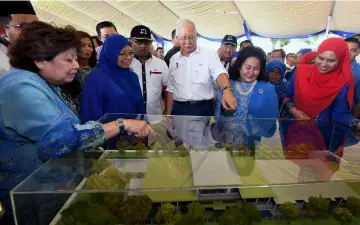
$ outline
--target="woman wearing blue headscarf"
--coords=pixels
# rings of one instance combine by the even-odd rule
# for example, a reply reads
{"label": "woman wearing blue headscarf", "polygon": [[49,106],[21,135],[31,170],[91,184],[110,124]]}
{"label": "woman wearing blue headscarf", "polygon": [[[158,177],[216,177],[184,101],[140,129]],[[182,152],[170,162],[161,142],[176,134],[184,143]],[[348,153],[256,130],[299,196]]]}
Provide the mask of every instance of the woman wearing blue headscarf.
{"label": "woman wearing blue headscarf", "polygon": [[81,113],[82,121],[85,122],[92,120],[98,120],[104,115],[108,113],[139,114],[145,114],[146,110],[142,95],[138,77],[136,74],[129,69],[134,53],[128,41],[124,36],[118,35],[112,35],[104,41],[104,46],[100,54],[100,57],[98,65],[87,77],[84,84],[81,102]]}
{"label": "woman wearing blue headscarf", "polygon": [[286,70],[286,66],[282,61],[278,60],[272,60],[266,65],[265,74],[266,78],[268,79],[270,83],[274,85],[278,100],[279,106],[281,106],[281,104],[286,97],[287,93],[287,82],[284,78]]}
{"label": "woman wearing blue headscarf", "polygon": [[295,68],[294,69],[290,71],[285,74],[285,78],[287,81],[291,81],[290,80],[293,74],[295,74],[296,69],[301,60],[303,55],[307,53],[313,51],[309,48],[304,48],[306,49],[300,49],[295,56],[294,61]]}

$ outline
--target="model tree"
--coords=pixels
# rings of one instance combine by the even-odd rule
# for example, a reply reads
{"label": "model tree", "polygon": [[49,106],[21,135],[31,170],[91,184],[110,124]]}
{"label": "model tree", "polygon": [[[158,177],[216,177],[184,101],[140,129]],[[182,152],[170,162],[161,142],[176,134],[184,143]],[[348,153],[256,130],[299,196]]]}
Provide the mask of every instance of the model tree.
{"label": "model tree", "polygon": [[343,208],[338,207],[334,209],[332,213],[333,213],[334,218],[342,225],[347,225],[352,223],[354,218],[353,214],[348,210],[349,209]]}
{"label": "model tree", "polygon": [[239,206],[233,206],[235,207],[230,207],[226,209],[224,213],[220,216],[219,223],[219,225],[247,225],[247,221],[243,218],[247,218],[245,214],[241,212],[241,210]]}
{"label": "model tree", "polygon": [[120,209],[120,216],[124,224],[129,225],[137,224],[138,225],[145,224],[145,222],[150,213],[152,205],[152,201],[151,200],[147,195],[142,195],[144,196],[129,196],[125,203],[124,204]]}
{"label": "model tree", "polygon": [[355,197],[348,197],[346,200],[346,208],[355,216],[360,216],[360,199]]}
{"label": "model tree", "polygon": [[242,202],[242,203],[237,205],[233,207],[229,207],[223,214],[220,218],[219,223],[221,225],[250,225],[261,222],[261,218],[258,210],[254,204],[251,204],[246,202]]}
{"label": "model tree", "polygon": [[205,217],[204,212],[205,214],[205,209],[203,208],[199,202],[194,202],[192,203],[191,203],[187,206],[188,210],[188,211],[183,217],[183,225],[204,225],[205,223]]}
{"label": "model tree", "polygon": [[155,219],[158,224],[173,225],[180,225],[182,220],[182,216],[180,212],[176,211],[176,207],[173,205],[169,203],[164,203],[159,209],[159,210],[155,216]]}
{"label": "model tree", "polygon": [[280,209],[282,212],[287,218],[288,224],[291,224],[291,221],[296,219],[298,218],[300,214],[299,210],[296,206],[296,205],[290,202],[286,202],[280,206]]}
{"label": "model tree", "polygon": [[328,200],[327,200],[321,196],[317,197],[311,197],[310,196],[309,201],[306,205],[306,208],[308,212],[308,216],[314,220],[320,218],[326,218],[328,215],[328,210],[329,208],[328,203],[329,205]]}
{"label": "model tree", "polygon": [[256,205],[246,202],[242,202],[242,211],[246,216],[247,219],[246,219],[250,225],[256,223],[260,223],[261,221],[261,217],[259,211],[256,206]]}

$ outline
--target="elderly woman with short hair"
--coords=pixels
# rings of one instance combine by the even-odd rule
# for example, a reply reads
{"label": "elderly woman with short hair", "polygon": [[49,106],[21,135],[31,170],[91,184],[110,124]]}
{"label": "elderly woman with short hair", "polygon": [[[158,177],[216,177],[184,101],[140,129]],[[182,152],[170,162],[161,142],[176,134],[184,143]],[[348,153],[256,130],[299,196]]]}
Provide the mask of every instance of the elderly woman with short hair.
{"label": "elderly woman with short hair", "polygon": [[70,97],[58,87],[75,79],[78,66],[76,48],[79,44],[74,28],[59,28],[43,22],[33,22],[25,27],[22,34],[18,40],[9,50],[10,63],[13,68],[0,79],[0,178],[0,200],[9,206],[9,195],[8,191],[18,184],[48,159],[60,157],[68,153],[87,150],[98,146],[106,140],[126,131],[141,136],[146,136],[154,133],[151,127],[143,121],[121,119],[105,124],[95,121],[90,121],[85,124],[81,124],[75,107]]}

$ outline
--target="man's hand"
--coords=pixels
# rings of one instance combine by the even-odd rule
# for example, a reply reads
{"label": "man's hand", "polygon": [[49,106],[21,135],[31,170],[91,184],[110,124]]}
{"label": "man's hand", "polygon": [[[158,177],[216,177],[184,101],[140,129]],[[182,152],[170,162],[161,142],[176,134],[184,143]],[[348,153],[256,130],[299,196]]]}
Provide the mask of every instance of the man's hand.
{"label": "man's hand", "polygon": [[223,92],[222,100],[222,104],[225,110],[236,110],[237,105],[237,101],[235,97],[233,95],[232,91],[230,90],[225,89]]}

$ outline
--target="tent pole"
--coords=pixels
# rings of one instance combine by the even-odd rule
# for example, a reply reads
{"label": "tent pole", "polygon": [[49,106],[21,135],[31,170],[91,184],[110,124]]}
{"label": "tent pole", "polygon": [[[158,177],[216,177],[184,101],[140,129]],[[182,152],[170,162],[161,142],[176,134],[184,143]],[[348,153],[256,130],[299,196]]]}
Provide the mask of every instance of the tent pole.
{"label": "tent pole", "polygon": [[329,34],[331,26],[332,18],[333,13],[335,8],[336,0],[332,0],[332,3],[330,11],[327,22],[326,30],[325,34],[325,38],[327,38]]}
{"label": "tent pole", "polygon": [[331,25],[332,16],[328,16],[328,18],[325,34],[325,38],[328,38],[329,33]]}
{"label": "tent pole", "polygon": [[232,3],[235,8],[236,8],[239,15],[243,21],[243,25],[245,34],[248,39],[251,40],[251,32],[248,28],[246,24],[245,18],[244,17],[240,10],[237,6],[234,0],[232,2]]}

